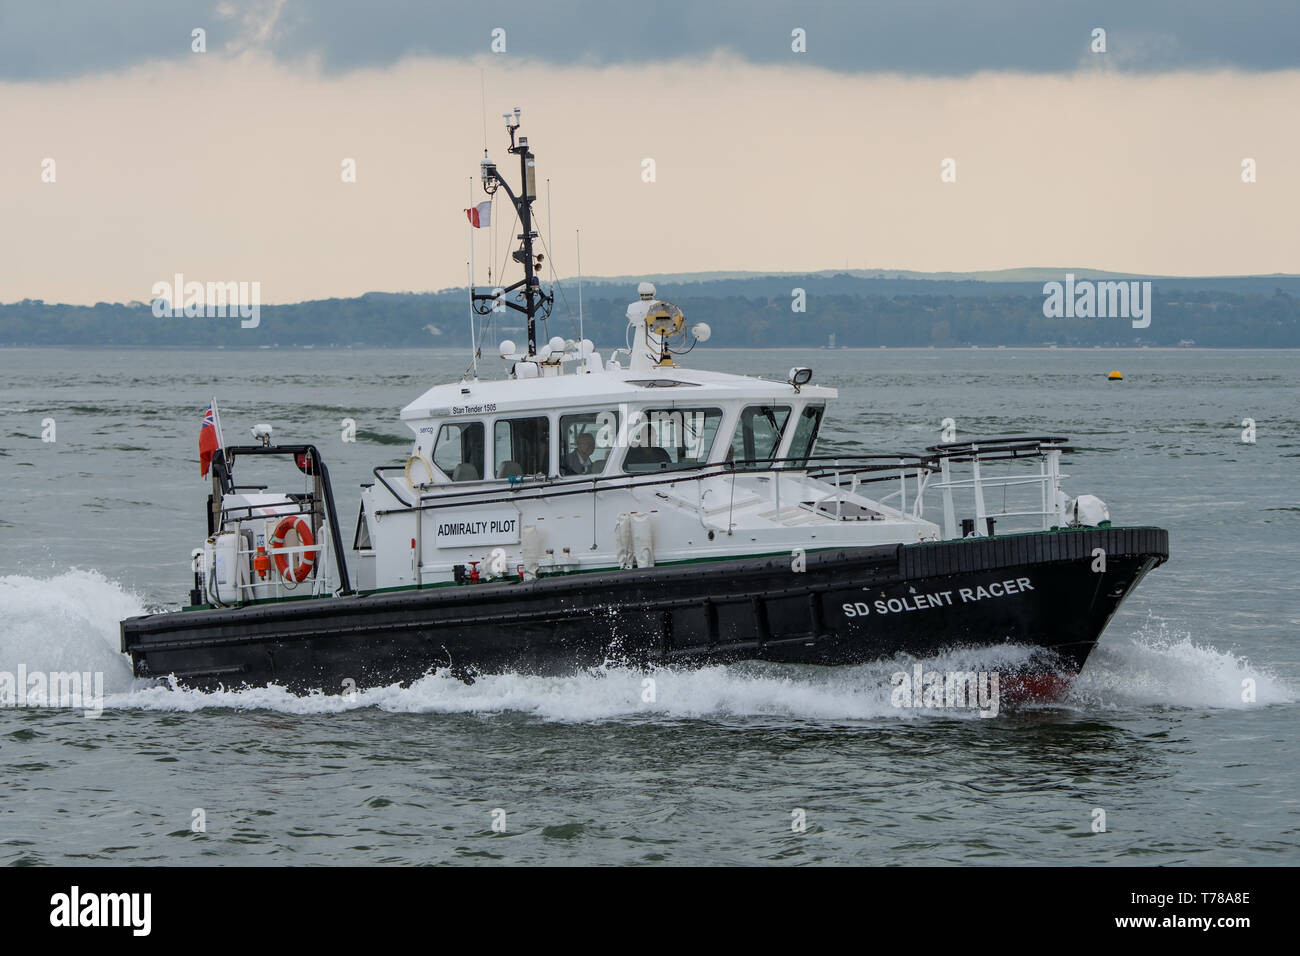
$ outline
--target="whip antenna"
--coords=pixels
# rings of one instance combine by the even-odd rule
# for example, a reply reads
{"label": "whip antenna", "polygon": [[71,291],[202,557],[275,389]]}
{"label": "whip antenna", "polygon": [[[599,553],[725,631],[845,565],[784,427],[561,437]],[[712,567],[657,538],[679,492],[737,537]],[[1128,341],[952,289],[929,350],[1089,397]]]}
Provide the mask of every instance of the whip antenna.
{"label": "whip antenna", "polygon": [[583,329],[583,310],[582,287],[582,274],[580,252],[580,230],[575,230],[577,246],[577,262],[578,284],[579,310],[579,330],[580,340],[584,338]]}

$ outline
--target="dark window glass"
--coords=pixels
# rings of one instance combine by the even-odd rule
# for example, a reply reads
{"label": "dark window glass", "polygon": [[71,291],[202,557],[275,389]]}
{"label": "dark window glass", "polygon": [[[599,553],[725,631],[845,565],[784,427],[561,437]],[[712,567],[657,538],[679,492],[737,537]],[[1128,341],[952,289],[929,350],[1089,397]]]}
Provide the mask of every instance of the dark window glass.
{"label": "dark window glass", "polygon": [[806,465],[808,457],[812,455],[824,409],[824,405],[810,405],[803,409],[797,420],[793,437],[787,457],[792,460],[791,467],[801,467]]}
{"label": "dark window glass", "polygon": [[365,512],[365,507],[363,502],[359,509],[356,531],[354,537],[354,550],[368,550],[372,548]]}
{"label": "dark window glass", "polygon": [[559,420],[559,469],[562,476],[601,474],[618,440],[619,419],[617,411],[612,409],[563,415]]}
{"label": "dark window glass", "polygon": [[729,460],[753,463],[749,467],[759,467],[775,458],[791,410],[789,406],[775,406],[759,405],[746,407],[742,412],[732,442]]}
{"label": "dark window glass", "polygon": [[630,413],[627,431],[628,448],[624,462],[625,472],[637,474],[692,467],[707,461],[722,418],[722,410],[715,408],[674,408],[670,409],[648,409]]}
{"label": "dark window glass", "polygon": [[454,482],[481,480],[483,463],[485,458],[484,425],[480,422],[443,423],[438,433],[433,456],[434,464]]}
{"label": "dark window glass", "polygon": [[494,424],[494,476],[499,479],[549,474],[550,421],[546,416],[515,419],[499,420]]}

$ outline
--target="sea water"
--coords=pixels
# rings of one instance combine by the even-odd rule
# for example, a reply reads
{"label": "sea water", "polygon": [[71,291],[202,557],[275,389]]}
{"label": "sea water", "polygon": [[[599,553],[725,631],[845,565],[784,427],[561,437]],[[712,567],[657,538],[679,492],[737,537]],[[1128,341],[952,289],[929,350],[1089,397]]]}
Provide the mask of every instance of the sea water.
{"label": "sea water", "polygon": [[[989,350],[695,351],[686,364],[782,379],[793,364],[813,367],[815,383],[839,388],[818,446],[821,453],[913,452],[938,441],[941,420],[954,418],[959,438],[1005,434],[1070,435],[1079,451],[1065,458],[1066,490],[1103,497],[1115,522],[1169,528],[1171,556],[1127,600],[1064,702],[1007,708],[988,720],[971,711],[894,706],[892,676],[913,670],[984,671],[1013,667],[1032,651],[1009,645],[831,669],[753,664],[640,672],[610,666],[562,677],[484,676],[471,685],[443,675],[347,696],[296,697],[277,687],[207,694],[134,679],[118,645],[122,617],[181,606],[191,585],[188,553],[202,542],[207,483],[197,472],[197,427],[215,394],[229,443],[248,441],[251,424],[271,423],[280,442],[316,442],[331,469],[346,540],[356,523],[357,487],[377,464],[404,462],[412,438],[396,411],[431,385],[458,377],[468,362],[458,351],[261,350],[257,351],[0,350],[0,673],[71,672],[102,674],[101,711],[37,700],[0,708],[0,863],[459,863],[1276,864],[1300,862],[1300,761],[1295,743],[1300,699],[1300,354],[1292,352]],[[1255,421],[1255,442],[1242,441],[1245,418]]]}

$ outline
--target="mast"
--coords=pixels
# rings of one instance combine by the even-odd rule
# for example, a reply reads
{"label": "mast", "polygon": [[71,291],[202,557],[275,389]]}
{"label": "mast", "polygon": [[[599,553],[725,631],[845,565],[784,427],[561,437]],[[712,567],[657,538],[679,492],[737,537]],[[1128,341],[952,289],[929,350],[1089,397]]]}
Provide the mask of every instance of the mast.
{"label": "mast", "polygon": [[[482,186],[488,195],[494,195],[498,188],[503,189],[514,207],[523,230],[516,236],[521,247],[512,253],[512,258],[524,268],[524,278],[497,293],[477,293],[471,285],[471,300],[475,311],[482,316],[504,307],[525,314],[527,326],[527,358],[536,357],[536,321],[539,316],[546,319],[554,302],[553,295],[543,292],[536,272],[540,269],[543,256],[533,252],[533,241],[539,234],[533,230],[532,203],[537,198],[535,156],[529,148],[527,136],[517,136],[520,124],[520,110],[516,107],[512,113],[504,114],[510,138],[509,152],[520,157],[520,192],[516,194],[486,152],[481,163]],[[524,301],[520,303],[507,298],[513,293]]]}

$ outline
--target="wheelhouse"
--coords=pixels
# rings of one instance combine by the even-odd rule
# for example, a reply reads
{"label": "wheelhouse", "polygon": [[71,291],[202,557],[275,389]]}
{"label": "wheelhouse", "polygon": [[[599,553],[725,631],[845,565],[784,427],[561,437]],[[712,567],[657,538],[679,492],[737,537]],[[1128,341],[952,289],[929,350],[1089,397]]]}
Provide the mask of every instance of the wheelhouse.
{"label": "wheelhouse", "polygon": [[[784,385],[737,377],[713,375],[714,383],[672,380],[685,394],[668,396],[661,381],[651,390],[642,382],[627,382],[627,395],[611,388],[593,389],[594,395],[570,394],[556,397],[555,406],[544,411],[528,410],[525,402],[485,402],[475,414],[454,414],[451,408],[425,410],[417,401],[404,414],[417,436],[412,455],[426,486],[503,482],[551,481],[600,475],[644,475],[730,462],[750,469],[784,459],[806,460],[813,452],[827,401],[835,396],[832,389],[806,388],[797,393]],[[501,385],[553,385],[555,380],[534,381]]]}

